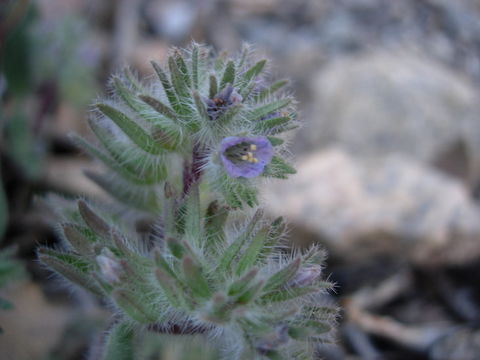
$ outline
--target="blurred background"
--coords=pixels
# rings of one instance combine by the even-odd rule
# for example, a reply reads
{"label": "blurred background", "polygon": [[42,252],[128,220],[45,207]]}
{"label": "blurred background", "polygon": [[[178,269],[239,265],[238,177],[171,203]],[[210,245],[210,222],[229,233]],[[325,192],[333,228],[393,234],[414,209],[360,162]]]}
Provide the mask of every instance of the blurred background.
{"label": "blurred background", "polygon": [[321,242],[330,254],[325,274],[338,285],[333,296],[342,307],[336,345],[326,346],[319,355],[327,360],[360,359],[479,360],[480,352],[480,0],[112,0],[4,0],[0,2],[0,153],[1,157],[0,216],[0,360],[43,359],[47,360],[83,359],[108,325],[109,312],[85,293],[64,287],[34,260],[36,246],[57,244],[50,217],[37,207],[32,199],[52,191],[70,199],[80,195],[100,199],[106,196],[82,174],[85,169],[98,166],[74,147],[67,135],[72,131],[86,136],[89,105],[97,96],[105,95],[108,76],[128,64],[144,77],[152,76],[149,60],[164,60],[169,46],[188,46],[191,40],[207,43],[219,51],[238,52],[243,42],[253,43],[259,53],[271,59],[270,72],[278,78],[289,78],[305,125],[291,142],[299,174],[265,189],[268,212],[289,217],[292,240],[297,243]]}

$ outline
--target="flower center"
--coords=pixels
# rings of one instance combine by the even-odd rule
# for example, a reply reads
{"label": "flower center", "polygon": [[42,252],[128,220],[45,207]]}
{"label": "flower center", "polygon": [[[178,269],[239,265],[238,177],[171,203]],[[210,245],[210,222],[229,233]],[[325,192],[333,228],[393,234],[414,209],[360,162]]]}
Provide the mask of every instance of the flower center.
{"label": "flower center", "polygon": [[243,142],[236,145],[230,147],[225,151],[225,155],[228,159],[234,163],[247,162],[252,163],[256,163],[259,161],[255,156],[258,145],[245,142]]}

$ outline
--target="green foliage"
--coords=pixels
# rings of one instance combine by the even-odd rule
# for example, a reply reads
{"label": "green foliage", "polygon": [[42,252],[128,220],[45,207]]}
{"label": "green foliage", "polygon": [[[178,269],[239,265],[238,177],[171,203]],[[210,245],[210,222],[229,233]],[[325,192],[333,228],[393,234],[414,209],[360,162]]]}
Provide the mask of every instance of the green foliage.
{"label": "green foliage", "polygon": [[[66,279],[109,301],[117,313],[117,322],[106,339],[103,359],[150,358],[155,355],[176,359],[302,359],[312,357],[317,345],[327,341],[337,311],[324,302],[323,295],[333,285],[319,279],[325,253],[316,246],[306,250],[285,251],[286,225],[282,217],[270,220],[259,206],[258,186],[263,177],[285,178],[295,172],[286,159],[287,150],[282,135],[297,125],[293,99],[280,92],[284,81],[270,85],[263,74],[267,61],[252,61],[250,52],[246,48],[238,60],[223,53],[213,60],[207,47],[194,43],[189,51],[172,50],[164,68],[156,63],[151,63],[158,78],[153,84],[141,84],[129,71],[112,79],[113,100],[100,101],[89,123],[96,141],[89,141],[76,137],[77,144],[105,164],[109,172],[102,174],[86,174],[119,202],[107,206],[88,200],[79,200],[75,207],[62,210],[60,233],[65,245],[61,250],[39,249],[39,259]],[[171,331],[186,337],[195,334],[195,342],[179,352],[163,344],[164,333]],[[147,222],[147,238],[137,232],[139,222]],[[203,350],[193,350],[198,337]],[[215,351],[205,347],[203,342],[208,339]],[[151,346],[145,345],[144,338],[152,339]]]}
{"label": "green foliage", "polygon": [[[8,205],[6,196],[2,182],[0,180],[0,244],[1,244],[8,222]],[[1,177],[1,171],[0,173],[0,179]]]}
{"label": "green foliage", "polygon": [[[24,267],[19,261],[14,258],[14,255],[16,251],[16,247],[11,247],[0,250],[0,289],[4,288],[7,285],[15,281],[18,281],[26,277],[26,273]],[[14,304],[4,298],[0,297],[0,311],[9,310],[14,308]],[[0,326],[0,335],[3,329]]]}
{"label": "green foliage", "polygon": [[129,360],[134,359],[134,331],[132,327],[127,323],[118,323],[120,324],[115,324],[113,328],[110,332],[107,340],[103,357],[104,360]]}
{"label": "green foliage", "polygon": [[39,177],[43,166],[44,149],[42,149],[41,143],[34,138],[28,118],[24,111],[20,102],[17,102],[15,110],[8,119],[8,120],[5,124],[6,146],[8,155],[18,164],[28,178],[35,179]]}

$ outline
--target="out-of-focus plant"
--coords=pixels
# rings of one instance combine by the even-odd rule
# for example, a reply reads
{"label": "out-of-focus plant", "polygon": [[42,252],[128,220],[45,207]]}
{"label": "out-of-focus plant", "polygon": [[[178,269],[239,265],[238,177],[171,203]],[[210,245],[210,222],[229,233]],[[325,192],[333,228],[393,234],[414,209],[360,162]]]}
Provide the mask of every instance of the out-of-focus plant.
{"label": "out-of-focus plant", "polygon": [[0,62],[0,75],[2,106],[2,132],[5,136],[3,149],[21,169],[27,178],[36,179],[41,174],[43,157],[46,151],[46,145],[39,133],[45,119],[55,108],[58,103],[64,101],[83,108],[95,92],[94,69],[96,62],[95,50],[88,47],[86,39],[90,38],[86,24],[79,18],[66,18],[53,22],[44,21],[38,14],[33,3],[20,1],[11,3],[9,8],[5,9],[7,29],[3,29]]}
{"label": "out-of-focus plant", "polygon": [[[141,357],[143,347],[137,338],[139,333],[177,334],[170,337],[197,336],[218,351],[218,359],[311,359],[318,344],[328,341],[337,310],[326,301],[325,291],[333,286],[320,278],[325,253],[315,245],[305,250],[290,249],[286,240],[286,224],[282,217],[270,221],[259,206],[258,186],[271,178],[285,179],[295,171],[289,163],[285,134],[298,126],[294,99],[283,90],[286,81],[271,82],[265,74],[266,60],[253,61],[254,55],[247,46],[236,59],[223,54],[213,57],[208,47],[193,44],[189,50],[172,50],[165,67],[152,63],[157,79],[143,84],[129,71],[111,78],[112,97],[96,103],[89,125],[96,138],[94,143],[74,135],[76,143],[107,166],[106,174],[88,173],[89,177],[114,197],[118,203],[108,205],[80,199],[74,207],[51,202],[61,218],[59,231],[64,243],[61,249],[40,248],[39,260],[68,280],[107,300],[115,311],[115,319],[102,352],[103,359],[129,359]],[[199,358],[184,352],[180,358]],[[213,352],[206,358],[216,358]]]}
{"label": "out-of-focus plant", "polygon": [[[67,102],[82,109],[91,98],[95,90],[94,76],[93,72],[96,64],[96,50],[88,46],[89,33],[86,24],[78,18],[66,18],[47,22],[37,11],[34,3],[29,1],[8,1],[1,5],[2,23],[0,27],[0,131],[0,150],[3,158],[8,158],[15,169],[8,168],[3,170],[18,173],[20,177],[28,182],[37,180],[41,177],[46,153],[49,145],[43,130],[45,122],[55,113],[57,105],[61,102]],[[4,192],[0,190],[0,237],[7,226],[8,205]]]}
{"label": "out-of-focus plant", "polygon": [[[14,258],[15,251],[16,247],[10,247],[0,251],[0,289],[4,288],[8,284],[14,281],[20,280],[26,276],[25,271],[23,265],[19,261]],[[9,310],[13,308],[13,304],[4,298],[0,297],[0,311]],[[0,333],[3,331],[0,327]]]}

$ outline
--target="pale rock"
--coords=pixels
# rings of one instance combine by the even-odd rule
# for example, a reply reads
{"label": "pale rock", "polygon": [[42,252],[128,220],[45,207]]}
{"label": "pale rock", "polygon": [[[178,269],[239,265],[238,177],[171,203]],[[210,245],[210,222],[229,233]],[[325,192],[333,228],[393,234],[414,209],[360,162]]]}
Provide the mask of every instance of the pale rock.
{"label": "pale rock", "polygon": [[6,360],[26,360],[47,358],[51,349],[58,343],[68,323],[71,319],[72,315],[68,308],[57,304],[53,305],[48,302],[39,286],[33,283],[29,282],[21,284],[15,284],[1,290],[0,295],[13,303],[14,307],[12,310],[4,311],[0,311],[0,321],[3,332],[0,336],[0,358]]}
{"label": "pale rock", "polygon": [[340,59],[332,62],[315,76],[312,83],[314,104],[311,118],[299,137],[306,140],[309,148],[324,148],[332,144],[338,144],[358,155],[368,158],[382,157],[388,154],[399,153],[426,163],[441,162],[442,156],[460,143],[465,147],[468,167],[466,176],[471,184],[480,178],[480,122],[477,117],[480,112],[479,94],[475,86],[460,74],[417,51],[411,51],[404,49],[386,49]]}
{"label": "pale rock", "polygon": [[285,215],[290,222],[323,240],[334,254],[347,259],[366,259],[373,255],[397,255],[422,264],[454,264],[467,262],[480,256],[480,209],[471,200],[462,184],[434,169],[406,157],[397,155],[386,156],[381,160],[369,161],[351,156],[346,152],[336,147],[314,153],[299,163],[297,167],[298,173],[287,181],[274,182],[266,187],[266,202],[271,213],[277,215]]}

